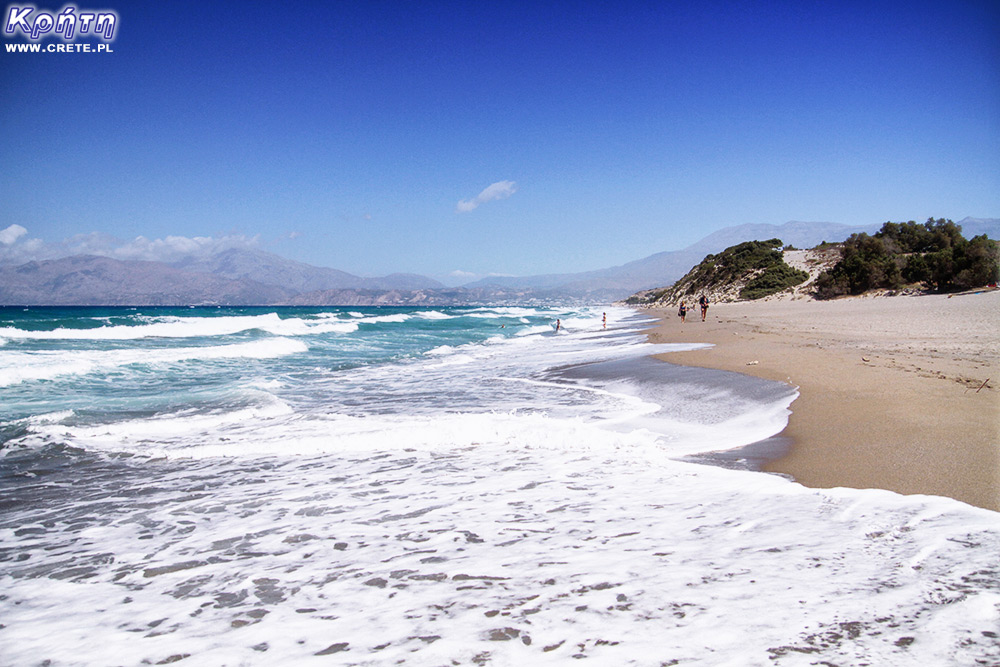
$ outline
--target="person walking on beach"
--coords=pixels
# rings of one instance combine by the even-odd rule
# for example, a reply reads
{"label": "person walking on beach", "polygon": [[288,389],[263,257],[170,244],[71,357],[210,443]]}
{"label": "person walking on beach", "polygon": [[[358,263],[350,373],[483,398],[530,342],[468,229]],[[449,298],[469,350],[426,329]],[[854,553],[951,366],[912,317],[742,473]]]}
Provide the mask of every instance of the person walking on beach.
{"label": "person walking on beach", "polygon": [[680,304],[678,314],[683,324],[686,320],[686,316],[688,308],[683,300]]}
{"label": "person walking on beach", "polygon": [[700,305],[701,309],[701,318],[703,322],[706,320],[707,311],[709,306],[709,300],[703,293],[699,300]]}

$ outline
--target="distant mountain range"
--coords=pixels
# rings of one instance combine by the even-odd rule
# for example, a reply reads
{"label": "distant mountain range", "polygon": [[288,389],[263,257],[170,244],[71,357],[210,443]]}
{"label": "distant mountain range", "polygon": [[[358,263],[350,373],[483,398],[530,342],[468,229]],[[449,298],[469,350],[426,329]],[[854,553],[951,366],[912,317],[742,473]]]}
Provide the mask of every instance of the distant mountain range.
{"label": "distant mountain range", "polygon": [[144,261],[123,261],[101,256],[82,255],[30,263],[12,267],[0,267],[0,305],[177,305],[200,304],[264,304],[284,301],[295,294],[291,290],[250,280],[234,280],[206,273],[195,273],[172,267],[164,263]]}
{"label": "distant mountain range", "polygon": [[399,273],[380,278],[364,278],[335,269],[318,267],[284,258],[272,253],[258,250],[230,249],[204,259],[188,258],[170,265],[176,269],[210,274],[234,280],[247,280],[281,286],[298,294],[331,289],[392,290],[412,290],[439,289],[445,287],[441,282],[420,275]]}
{"label": "distant mountain range", "polygon": [[[428,277],[411,274],[394,274],[380,278],[364,278],[331,268],[316,267],[260,250],[230,249],[203,259],[190,258],[177,262],[124,261],[102,256],[84,255],[0,267],[0,305],[421,305],[436,306],[470,304],[585,302],[611,302],[641,290],[670,285],[707,255],[744,241],[778,238],[797,247],[811,247],[823,241],[837,242],[856,232],[875,233],[882,224],[857,227],[838,224],[794,221],[779,225],[740,225],[719,230],[683,250],[661,252],[620,266],[578,273],[489,278],[451,289]],[[966,237],[983,234],[1000,239],[1000,219],[967,218],[959,222]]]}

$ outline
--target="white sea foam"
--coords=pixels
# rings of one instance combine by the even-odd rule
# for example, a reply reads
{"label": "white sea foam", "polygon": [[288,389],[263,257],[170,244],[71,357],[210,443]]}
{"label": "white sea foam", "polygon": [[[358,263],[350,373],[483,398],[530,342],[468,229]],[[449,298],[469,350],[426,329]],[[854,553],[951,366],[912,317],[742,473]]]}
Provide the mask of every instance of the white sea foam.
{"label": "white sea foam", "polygon": [[[493,337],[490,344],[441,345],[427,354],[336,370],[309,356],[287,358],[280,376],[252,376],[257,364],[243,364],[217,402],[97,424],[68,411],[35,416],[3,461],[13,466],[29,451],[70,444],[78,466],[48,470],[42,485],[29,468],[0,487],[0,548],[11,555],[0,572],[0,638],[5,664],[391,664],[573,665],[583,658],[600,665],[743,665],[872,664],[913,667],[931,664],[998,664],[1000,515],[943,498],[905,497],[882,491],[812,490],[776,476],[678,462],[678,456],[767,437],[784,427],[794,389],[748,377],[680,368],[645,357],[685,346],[651,346],[639,335],[602,329],[599,317],[558,314],[574,325],[564,334]],[[342,337],[335,333],[309,350],[300,340],[272,339],[317,357],[324,346],[363,340],[366,327]],[[625,315],[609,310],[617,328]]]}
{"label": "white sea foam", "polygon": [[173,338],[206,337],[235,334],[239,332],[279,325],[282,320],[275,312],[263,315],[208,317],[162,317],[145,324],[108,326],[92,328],[58,328],[50,331],[30,330],[8,327],[0,329],[0,335],[12,338],[46,340],[133,340],[145,338]]}
{"label": "white sea foam", "polygon": [[37,415],[28,418],[28,422],[37,425],[41,424],[58,423],[66,420],[74,416],[74,410],[63,410],[54,412]]}
{"label": "white sea foam", "polygon": [[535,325],[533,326],[526,327],[518,331],[517,336],[530,336],[545,333],[554,332],[554,325]]}
{"label": "white sea foam", "polygon": [[385,323],[402,323],[411,319],[414,315],[407,313],[398,313],[390,315],[366,316],[360,322],[368,324]]}
{"label": "white sea foam", "polygon": [[249,382],[249,387],[265,390],[277,390],[287,386],[286,383],[276,379],[260,379]]}
{"label": "white sea foam", "polygon": [[358,330],[358,323],[353,321],[331,321],[327,319],[315,320],[306,320],[299,318],[288,318],[259,327],[269,333],[280,336],[292,336],[315,335],[330,333],[352,333]]}
{"label": "white sea foam", "polygon": [[293,414],[292,408],[285,402],[263,391],[257,391],[255,404],[233,410],[204,412],[192,410],[156,415],[152,417],[91,426],[71,426],[61,423],[49,425],[38,423],[34,429],[34,437],[43,443],[57,437],[68,443],[94,451],[112,453],[128,453],[151,457],[182,457],[189,458],[241,454],[264,454],[266,450],[237,442],[227,445],[238,438],[252,444],[256,433],[271,431],[261,439],[267,442],[272,452],[280,449],[281,436],[272,425],[279,418]]}
{"label": "white sea foam", "polygon": [[[13,420],[11,423],[17,423],[31,425],[37,428],[42,425],[55,424],[71,418],[76,414],[73,410],[61,410],[52,412],[35,415],[20,419]],[[4,423],[0,421],[0,426]]]}
{"label": "white sea foam", "polygon": [[287,338],[273,338],[242,343],[214,346],[150,349],[135,348],[120,350],[85,351],[81,350],[53,351],[25,351],[5,352],[0,355],[0,386],[9,386],[28,381],[53,379],[61,376],[86,374],[131,365],[165,364],[196,360],[210,360],[243,358],[266,359],[304,352],[308,349],[305,343]]}
{"label": "white sea foam", "polygon": [[146,324],[107,326],[92,328],[59,328],[52,330],[32,330],[10,327],[0,328],[0,335],[13,339],[48,340],[89,340],[93,341],[134,340],[149,338],[187,338],[225,336],[252,330],[260,330],[280,336],[310,335],[335,332],[346,334],[357,330],[357,323],[348,321],[330,321],[330,317],[313,320],[294,318],[281,319],[276,312],[263,315],[206,317],[145,317]]}
{"label": "white sea foam", "polygon": [[549,308],[514,307],[493,307],[472,309],[467,313],[471,316],[477,316],[494,317],[498,316],[509,317],[519,317],[542,316],[554,315],[563,311]]}
{"label": "white sea foam", "polygon": [[[945,499],[900,497],[883,491],[810,490],[776,477],[678,463],[612,438],[599,447],[573,446],[580,425],[554,424],[537,442],[491,440],[440,445],[454,435],[445,428],[423,448],[288,459],[269,457],[254,465],[202,460],[185,465],[149,464],[111,491],[87,484],[38,524],[23,504],[9,512],[0,541],[25,559],[5,564],[1,608],[6,664],[135,664],[184,660],[197,664],[567,664],[586,657],[598,664],[774,665],[875,664],[904,667],[995,662],[1000,605],[995,576],[1000,527],[998,515]],[[99,511],[113,501],[115,513]]]}
{"label": "white sea foam", "polygon": [[[568,364],[592,363],[608,359],[640,359],[651,352],[679,349],[684,346],[622,345],[616,348],[581,347],[566,340],[563,348],[516,338],[488,346],[469,344],[456,348],[436,347],[425,359],[401,366],[360,367],[351,372],[337,372],[331,385],[316,384],[297,408],[278,398],[247,411],[162,415],[148,419],[91,427],[36,427],[34,443],[43,444],[57,438],[82,449],[174,458],[200,458],[218,456],[306,455],[360,451],[437,448],[446,443],[520,442],[526,446],[553,445],[583,449],[610,447],[609,442],[624,442],[676,456],[741,446],[772,436],[784,427],[794,391],[779,391],[767,402],[718,394],[726,389],[697,390],[686,384],[659,384],[644,388],[622,379],[609,383],[591,377],[585,382],[559,375],[547,380],[526,377],[559,359]],[[350,396],[367,394],[373,406],[396,406],[388,414],[366,414],[362,420],[349,416]],[[726,410],[703,415],[699,408],[709,409],[704,392],[713,392]],[[255,383],[259,387],[282,391],[282,385]],[[661,363],[647,359],[641,363],[656,370]],[[340,412],[329,412],[340,404]]]}

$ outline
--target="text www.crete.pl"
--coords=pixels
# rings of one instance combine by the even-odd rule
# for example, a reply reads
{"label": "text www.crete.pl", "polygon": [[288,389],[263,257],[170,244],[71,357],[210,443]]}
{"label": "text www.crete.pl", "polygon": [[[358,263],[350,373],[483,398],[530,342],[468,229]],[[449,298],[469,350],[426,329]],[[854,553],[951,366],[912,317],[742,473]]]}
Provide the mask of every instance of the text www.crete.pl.
{"label": "text www.crete.pl", "polygon": [[70,43],[52,43],[44,45],[40,44],[22,43],[5,43],[7,53],[112,53],[114,52],[110,44]]}

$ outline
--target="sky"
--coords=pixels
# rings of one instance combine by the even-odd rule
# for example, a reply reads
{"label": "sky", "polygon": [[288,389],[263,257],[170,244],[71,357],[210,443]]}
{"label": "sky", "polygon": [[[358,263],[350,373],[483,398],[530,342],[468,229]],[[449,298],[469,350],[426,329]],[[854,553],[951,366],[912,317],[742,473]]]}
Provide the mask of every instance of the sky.
{"label": "sky", "polygon": [[[113,10],[119,17],[108,53],[0,53],[0,261],[11,263],[83,251],[136,259],[172,259],[191,253],[246,246],[365,276],[411,271],[456,283],[482,276],[575,272],[619,265],[657,252],[682,248],[725,226],[798,220],[864,224],[933,218],[1000,217],[1000,2],[925,2],[434,2],[162,3],[102,1],[77,8]],[[63,0],[36,9],[59,14]],[[3,47],[29,39],[2,35]],[[90,35],[69,43],[104,44]],[[51,35],[39,44],[64,43]]]}

